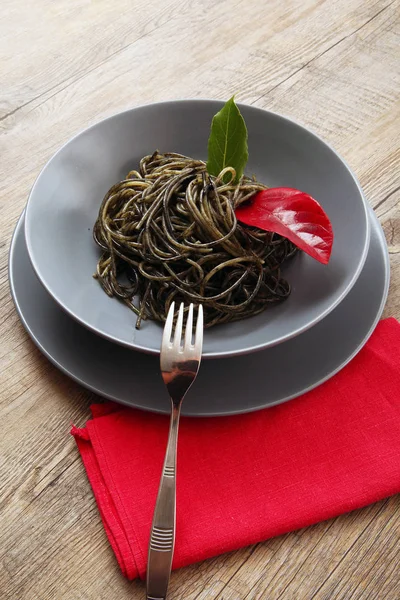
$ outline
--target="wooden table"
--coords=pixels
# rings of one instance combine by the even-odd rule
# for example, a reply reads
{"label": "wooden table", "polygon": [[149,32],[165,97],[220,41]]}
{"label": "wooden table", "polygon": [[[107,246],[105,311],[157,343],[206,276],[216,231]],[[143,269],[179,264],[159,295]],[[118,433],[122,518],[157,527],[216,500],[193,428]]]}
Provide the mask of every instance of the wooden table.
{"label": "wooden table", "polygon": [[[269,0],[176,1],[42,0],[27,4],[21,0],[3,0],[0,36],[1,76],[0,117],[1,136],[0,223],[1,276],[0,491],[0,595],[3,600],[123,600],[144,598],[144,583],[126,581],[121,575],[105,535],[93,496],[73,440],[68,434],[71,421],[81,426],[89,416],[88,407],[96,398],[53,367],[33,345],[19,321],[9,294],[7,278],[7,254],[12,233],[36,175],[55,150],[80,130],[116,112],[147,102],[184,97],[212,97],[225,100],[236,91],[238,100],[288,115],[310,127],[336,148],[354,170],[385,231],[391,257],[392,283],[384,316],[400,316],[400,198],[399,19],[399,2],[386,0]],[[400,498],[396,496],[359,511],[173,573],[169,596],[172,600],[339,599],[387,600],[400,598],[399,552]]]}

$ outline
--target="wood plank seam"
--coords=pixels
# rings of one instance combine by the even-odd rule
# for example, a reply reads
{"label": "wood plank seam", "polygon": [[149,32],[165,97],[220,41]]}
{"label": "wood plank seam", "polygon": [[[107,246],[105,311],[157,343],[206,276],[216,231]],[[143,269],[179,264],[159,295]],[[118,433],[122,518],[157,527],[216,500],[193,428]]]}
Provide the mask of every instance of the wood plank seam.
{"label": "wood plank seam", "polygon": [[377,12],[374,16],[369,19],[362,25],[333,44],[328,48],[308,61],[303,65],[283,80],[256,99],[253,103],[256,103],[263,98],[273,91],[278,88],[284,83],[289,80],[308,66],[312,63],[320,58],[329,52],[344,41],[348,39],[358,32],[366,26],[383,12],[389,8],[397,0],[393,0],[389,4]]}

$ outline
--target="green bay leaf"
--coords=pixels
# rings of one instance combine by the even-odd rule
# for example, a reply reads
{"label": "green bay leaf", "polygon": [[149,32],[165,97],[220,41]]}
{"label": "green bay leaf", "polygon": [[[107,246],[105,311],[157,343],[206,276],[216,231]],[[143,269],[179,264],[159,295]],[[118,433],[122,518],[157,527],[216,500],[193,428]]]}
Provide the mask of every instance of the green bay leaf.
{"label": "green bay leaf", "polygon": [[[233,96],[213,118],[211,126],[211,130],[208,142],[208,153],[207,170],[210,175],[218,176],[221,171],[226,167],[231,167],[235,169],[236,175],[234,182],[238,182],[242,175],[248,159],[247,130],[244,120],[236,104]],[[229,181],[230,175],[226,174],[224,180]]]}

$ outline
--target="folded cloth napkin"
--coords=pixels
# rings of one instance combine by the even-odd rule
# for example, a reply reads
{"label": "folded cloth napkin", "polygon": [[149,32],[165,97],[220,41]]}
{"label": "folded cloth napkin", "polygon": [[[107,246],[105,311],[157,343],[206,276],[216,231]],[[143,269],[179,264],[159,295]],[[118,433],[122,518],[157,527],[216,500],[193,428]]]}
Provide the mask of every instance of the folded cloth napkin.
{"label": "folded cloth napkin", "polygon": [[[362,351],[337,375],[316,389],[293,401],[253,413],[228,417],[182,418],[178,448],[177,513],[176,543],[173,569],[279,535],[372,503],[400,491],[400,324],[391,317],[381,322]],[[92,405],[93,419],[82,429],[72,429],[92,487],[108,537],[124,575],[131,579],[145,576],[149,535],[168,434],[169,420],[167,416],[148,413],[110,403]]]}

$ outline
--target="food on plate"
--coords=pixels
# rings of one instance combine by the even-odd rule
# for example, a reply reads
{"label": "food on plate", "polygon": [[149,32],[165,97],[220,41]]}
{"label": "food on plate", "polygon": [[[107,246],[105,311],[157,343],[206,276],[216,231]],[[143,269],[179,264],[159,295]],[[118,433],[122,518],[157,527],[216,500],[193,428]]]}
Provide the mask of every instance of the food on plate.
{"label": "food on plate", "polygon": [[332,226],[320,205],[308,194],[289,188],[270,188],[243,173],[247,158],[247,129],[233,97],[213,119],[209,141],[207,163],[173,152],[156,152],[142,158],[138,170],[131,170],[125,179],[112,186],[101,204],[93,232],[95,240],[102,250],[95,275],[107,294],[125,302],[137,315],[136,327],[140,328],[142,320],[149,318],[164,322],[172,301],[202,303],[206,327],[241,319],[260,313],[268,307],[287,298],[290,293],[290,285],[281,274],[281,266],[301,249],[322,262],[328,262],[333,241]]}

